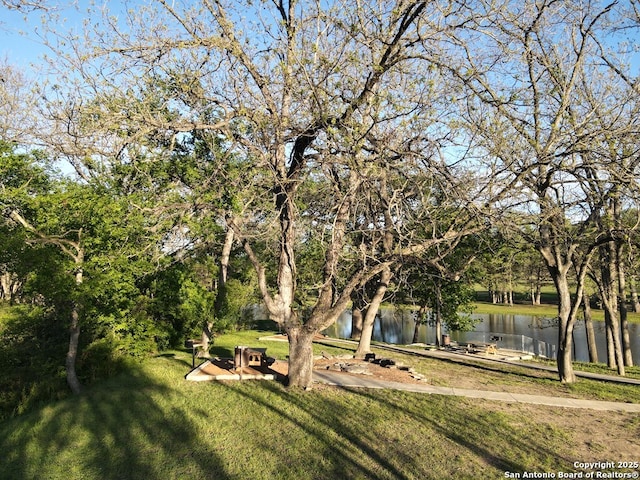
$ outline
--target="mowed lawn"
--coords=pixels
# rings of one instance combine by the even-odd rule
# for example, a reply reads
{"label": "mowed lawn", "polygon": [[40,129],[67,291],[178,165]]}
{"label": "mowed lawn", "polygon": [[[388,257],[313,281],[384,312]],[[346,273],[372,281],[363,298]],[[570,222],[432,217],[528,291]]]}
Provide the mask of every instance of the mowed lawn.
{"label": "mowed lawn", "polygon": [[[309,391],[289,390],[275,381],[261,381],[194,383],[183,380],[191,365],[191,356],[184,352],[168,352],[142,364],[133,371],[89,388],[79,397],[58,401],[0,424],[0,478],[5,479],[306,479],[478,479],[505,478],[507,472],[539,472],[576,471],[572,463],[610,459],[609,437],[624,449],[615,460],[640,460],[640,455],[619,437],[637,438],[640,431],[638,415],[534,407],[386,390],[345,390],[321,385]],[[585,441],[582,426],[596,429],[592,441]],[[287,344],[272,347],[280,355]]]}

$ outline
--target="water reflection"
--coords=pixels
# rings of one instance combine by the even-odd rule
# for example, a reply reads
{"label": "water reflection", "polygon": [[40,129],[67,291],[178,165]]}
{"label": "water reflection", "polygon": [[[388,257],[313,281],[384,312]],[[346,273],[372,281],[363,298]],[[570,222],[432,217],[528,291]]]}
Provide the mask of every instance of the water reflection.
{"label": "water reflection", "polygon": [[[553,319],[523,315],[504,315],[474,314],[473,316],[478,322],[473,332],[450,332],[452,339],[458,341],[489,341],[494,336],[502,337],[498,342],[498,347],[527,351],[539,355],[555,358],[558,332],[557,325]],[[415,325],[414,314],[410,309],[381,309],[374,325],[373,340],[394,344],[409,344],[413,341]],[[579,361],[588,361],[588,354],[584,322],[579,321],[576,325],[574,332],[574,358]],[[351,311],[345,311],[334,325],[325,331],[326,335],[348,339],[351,335]],[[594,329],[596,334],[598,355],[600,360],[606,359],[606,350],[604,322],[594,322]],[[640,329],[638,324],[630,324],[630,332],[634,364],[640,364]],[[435,343],[435,334],[433,326],[419,325],[418,330],[418,342],[430,344]]]}

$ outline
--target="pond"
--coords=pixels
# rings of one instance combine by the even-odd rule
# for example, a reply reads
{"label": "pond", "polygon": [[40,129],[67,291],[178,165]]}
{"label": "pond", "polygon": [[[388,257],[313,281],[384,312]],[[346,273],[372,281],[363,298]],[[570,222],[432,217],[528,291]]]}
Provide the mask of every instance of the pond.
{"label": "pond", "polygon": [[[555,358],[557,346],[557,326],[553,319],[523,315],[503,315],[473,314],[478,322],[473,332],[450,332],[451,338],[457,341],[489,341],[494,337],[499,337],[498,347],[528,352],[532,354]],[[373,340],[393,344],[408,344],[412,342],[415,325],[413,311],[406,309],[382,308],[374,324]],[[588,361],[588,355],[584,323],[579,320],[574,330],[574,358],[579,361]],[[345,311],[334,325],[323,333],[333,337],[349,338],[351,334],[351,311]],[[604,322],[593,322],[596,334],[599,362],[606,362],[606,351]],[[640,324],[630,324],[630,331],[634,364],[640,364]],[[420,325],[418,333],[418,342],[435,344],[435,327]]]}

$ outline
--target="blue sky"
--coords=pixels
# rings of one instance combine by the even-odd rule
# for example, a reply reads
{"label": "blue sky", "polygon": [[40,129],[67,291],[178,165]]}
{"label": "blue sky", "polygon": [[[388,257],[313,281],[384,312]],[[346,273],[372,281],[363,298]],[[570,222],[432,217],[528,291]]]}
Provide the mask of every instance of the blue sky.
{"label": "blue sky", "polygon": [[40,15],[36,13],[30,15],[25,20],[25,15],[20,12],[13,11],[5,7],[0,7],[0,57],[9,63],[26,69],[31,62],[36,62],[43,49],[41,45],[37,42],[35,32],[37,28],[40,28]]}
{"label": "blue sky", "polygon": [[[9,9],[0,5],[0,59],[5,60],[12,65],[28,70],[31,64],[37,64],[47,51],[38,37],[38,32],[43,32],[42,19],[45,12],[39,11],[27,12],[27,13]],[[43,1],[42,4],[50,6],[48,12],[57,15],[60,23],[64,25],[64,31],[73,26],[80,29],[87,9],[94,2],[94,8],[99,7],[100,1],[93,2],[86,0],[60,0],[58,1]],[[111,9],[124,2],[104,1]],[[136,3],[136,0],[130,2],[130,4]]]}
{"label": "blue sky", "polygon": [[[0,59],[27,72],[33,64],[41,63],[42,56],[47,53],[47,49],[37,35],[43,31],[43,11],[23,12],[9,9],[5,7],[0,7]],[[82,16],[79,11],[86,9],[89,3],[85,0],[80,0],[76,2],[62,0],[58,2],[41,2],[46,5],[59,5],[51,8],[48,12],[59,16],[59,21],[66,26],[82,24]]]}

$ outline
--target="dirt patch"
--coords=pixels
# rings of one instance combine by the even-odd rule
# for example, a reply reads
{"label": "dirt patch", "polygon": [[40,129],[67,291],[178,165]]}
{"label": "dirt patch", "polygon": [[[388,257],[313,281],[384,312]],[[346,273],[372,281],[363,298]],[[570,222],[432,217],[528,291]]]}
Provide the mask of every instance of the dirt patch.
{"label": "dirt patch", "polygon": [[[480,406],[487,411],[498,412],[513,418],[533,419],[539,426],[538,436],[546,433],[561,432],[566,438],[565,446],[555,453],[559,462],[562,458],[566,463],[604,461],[616,462],[620,461],[637,462],[640,454],[640,421],[636,413],[610,412],[597,412],[587,409],[577,409],[515,403],[496,402],[488,400],[476,400],[466,399],[475,406]],[[523,431],[524,439],[528,432]]]}
{"label": "dirt patch", "polygon": [[391,364],[384,366],[384,362],[377,361],[375,362],[356,359],[349,357],[342,358],[336,357],[323,357],[315,360],[314,365],[314,369],[321,370],[331,370],[339,372],[345,375],[366,376],[377,380],[413,384],[428,383],[428,379],[415,370],[412,366],[406,365],[404,363],[394,361],[395,364]]}

